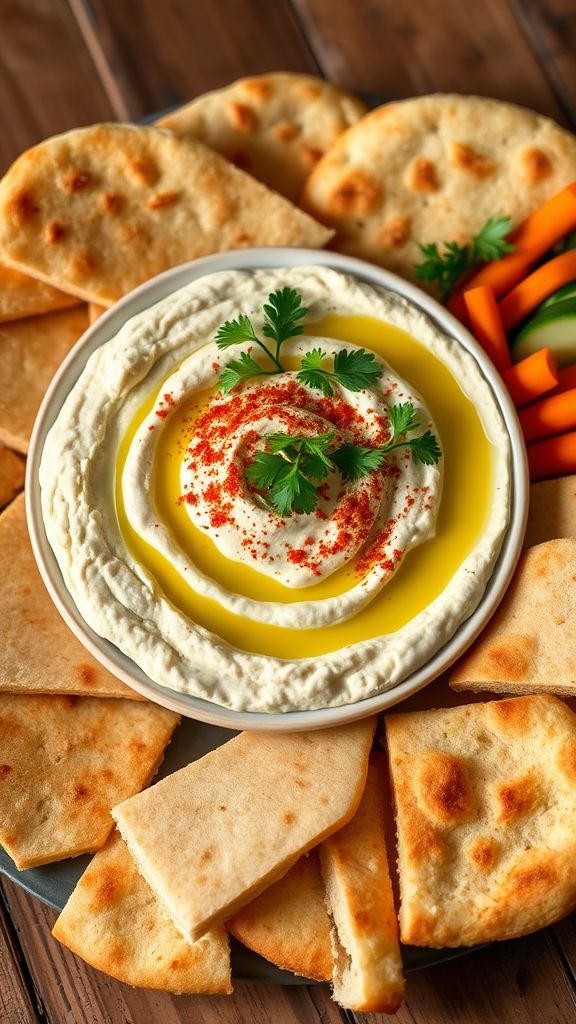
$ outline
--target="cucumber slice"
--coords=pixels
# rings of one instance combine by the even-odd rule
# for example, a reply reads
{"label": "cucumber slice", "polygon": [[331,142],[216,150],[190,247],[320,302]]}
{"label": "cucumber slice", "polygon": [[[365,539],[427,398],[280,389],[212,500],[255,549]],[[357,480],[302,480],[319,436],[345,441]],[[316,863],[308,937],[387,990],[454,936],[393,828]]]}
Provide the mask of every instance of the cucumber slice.
{"label": "cucumber slice", "polygon": [[576,297],[555,304],[535,315],[517,335],[511,346],[512,361],[517,362],[544,347],[550,348],[555,354],[559,366],[565,366],[576,362]]}
{"label": "cucumber slice", "polygon": [[576,280],[562,287],[552,294],[545,300],[541,304],[538,308],[537,315],[539,315],[540,311],[548,308],[558,302],[566,300],[566,299],[576,297]]}

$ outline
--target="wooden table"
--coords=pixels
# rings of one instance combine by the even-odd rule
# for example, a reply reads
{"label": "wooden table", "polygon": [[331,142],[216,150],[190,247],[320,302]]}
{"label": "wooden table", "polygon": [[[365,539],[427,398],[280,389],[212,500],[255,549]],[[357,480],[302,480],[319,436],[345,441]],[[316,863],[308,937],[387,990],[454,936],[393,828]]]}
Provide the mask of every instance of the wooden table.
{"label": "wooden table", "polygon": [[[478,0],[469,4],[448,0],[189,0],[0,0],[0,172],[26,147],[52,133],[100,120],[133,119],[178,103],[242,75],[280,69],[320,73],[338,83],[382,99],[436,91],[470,92],[520,102],[576,129],[576,10],[573,0]],[[327,1024],[384,1019],[346,1013],[332,1004],[326,986],[277,987],[237,983],[233,998],[173,997],[128,988],[91,969],[58,945],[49,934],[55,915],[6,880],[0,884],[0,1021],[4,1024],[230,1024]],[[576,923],[573,917],[532,937],[487,948],[462,960],[410,975],[406,1003],[396,1019],[403,1024],[573,1024],[576,1019]]]}

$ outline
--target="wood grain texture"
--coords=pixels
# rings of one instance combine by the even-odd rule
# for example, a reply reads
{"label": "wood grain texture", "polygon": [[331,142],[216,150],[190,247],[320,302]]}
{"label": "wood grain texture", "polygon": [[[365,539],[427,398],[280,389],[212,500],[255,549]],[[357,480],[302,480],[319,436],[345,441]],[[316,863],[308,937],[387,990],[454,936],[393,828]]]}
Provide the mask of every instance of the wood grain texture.
{"label": "wood grain texture", "polygon": [[349,88],[359,88],[392,99],[439,91],[479,94],[520,103],[563,121],[563,109],[507,0],[484,0],[478,3],[457,3],[452,0],[413,0],[409,5],[394,0],[368,0],[361,4],[346,0],[292,0],[326,76]]}
{"label": "wood grain texture", "polygon": [[572,127],[576,127],[576,5],[573,0],[510,0],[511,5],[524,29],[527,37],[553,85],[560,104],[563,108],[568,122]]}
{"label": "wood grain texture", "polygon": [[9,1024],[39,1024],[40,1020],[32,1001],[28,988],[21,961],[21,954],[15,938],[13,925],[10,919],[0,890],[0,1021]]}
{"label": "wood grain texture", "polygon": [[0,0],[0,110],[2,114],[2,130],[0,134],[0,175],[21,151],[45,137],[80,125],[112,118],[114,113],[96,70],[83,44],[80,32],[65,0]]}
{"label": "wood grain texture", "polygon": [[156,0],[139,0],[138,4],[126,2],[112,3],[107,0],[69,0],[82,28],[85,39],[99,63],[98,67],[106,66],[125,99],[128,116],[137,117],[181,103],[204,91],[221,86],[238,77],[278,69],[316,73],[318,68],[288,1],[260,2],[256,0],[172,0],[160,3]]}
{"label": "wood grain texture", "polygon": [[[145,1024],[156,1021],[166,1024],[237,1024],[244,1021],[248,1024],[304,1024],[342,1024],[340,1013],[328,998],[318,1008],[306,986],[285,987],[237,982],[232,997],[174,996],[130,987],[114,980],[88,966],[52,938],[51,929],[56,917],[55,913],[30,897],[11,882],[5,880],[2,885],[11,916],[14,921],[33,981],[41,993],[48,1024]],[[1,1024],[20,1024],[18,1019],[4,1018],[0,1015]],[[36,1018],[30,1018],[31,1024],[36,1024]],[[21,1024],[29,1023],[24,1016]]]}

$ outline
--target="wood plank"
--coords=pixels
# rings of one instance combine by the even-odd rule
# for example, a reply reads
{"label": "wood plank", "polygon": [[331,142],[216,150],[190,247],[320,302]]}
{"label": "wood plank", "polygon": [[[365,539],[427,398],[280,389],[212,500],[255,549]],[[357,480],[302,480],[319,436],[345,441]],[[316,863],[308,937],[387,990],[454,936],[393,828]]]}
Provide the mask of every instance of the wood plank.
{"label": "wood plank", "polygon": [[408,5],[392,0],[375,0],[362,6],[362,14],[349,0],[293,0],[314,51],[327,77],[349,88],[365,90],[393,100],[436,91],[473,93],[517,102],[563,121],[563,112],[543,70],[506,0],[485,0],[481,3],[460,4],[449,0],[414,0]]}
{"label": "wood plank", "polygon": [[[145,1021],[160,1021],[164,1024],[237,1024],[241,1019],[256,1024],[268,1024],[273,1021],[291,1024],[343,1024],[338,1009],[328,1001],[320,1014],[306,986],[274,986],[236,982],[233,997],[174,996],[140,989],[132,989],[89,967],[54,940],[50,934],[56,915],[6,879],[2,884],[9,909],[23,947],[32,979],[42,997],[48,1021],[54,1024],[141,1024]],[[8,1018],[9,1024],[20,1024],[17,1019]],[[24,1017],[21,1024],[29,1023]]]}
{"label": "wood plank", "polygon": [[559,102],[565,111],[566,117],[571,126],[576,128],[576,7],[573,0],[510,0],[511,5],[524,29],[534,51],[538,56],[554,88]]}
{"label": "wood plank", "polygon": [[565,918],[553,927],[554,936],[563,957],[566,965],[572,976],[575,986],[576,984],[576,912]]}
{"label": "wood plank", "polygon": [[8,1024],[39,1024],[40,1019],[34,1007],[21,962],[21,954],[14,936],[12,926],[0,891],[0,1021],[4,1021]]}
{"label": "wood plank", "polygon": [[279,69],[317,73],[317,66],[298,24],[288,0],[277,0],[273,3],[262,3],[258,0],[197,0],[192,4],[184,0],[167,0],[160,4],[155,0],[140,0],[136,16],[134,5],[110,3],[105,0],[69,0],[85,40],[101,72],[112,76],[124,98],[129,116],[137,117],[181,103],[204,91],[221,86],[238,77]]}
{"label": "wood plank", "polygon": [[[524,939],[493,945],[454,962],[409,974],[406,1002],[395,1018],[396,1024],[498,1024],[505,1022],[524,1024],[540,1021],[544,1024],[572,1024],[576,1017],[576,994],[549,933],[544,931]],[[357,1024],[382,1024],[382,1015],[356,1014]]]}
{"label": "wood plank", "polygon": [[2,131],[0,135],[0,174],[21,151],[45,137],[83,124],[109,119],[114,116],[114,112],[84,44],[76,23],[65,0],[3,0],[1,18],[0,77],[0,109],[2,113]]}

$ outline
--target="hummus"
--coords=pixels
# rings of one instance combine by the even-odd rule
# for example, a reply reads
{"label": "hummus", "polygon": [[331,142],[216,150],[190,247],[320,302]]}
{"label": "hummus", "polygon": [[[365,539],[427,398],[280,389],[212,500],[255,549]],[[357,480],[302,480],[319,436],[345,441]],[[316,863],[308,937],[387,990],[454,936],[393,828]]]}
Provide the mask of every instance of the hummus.
{"label": "hummus", "polygon": [[[157,683],[240,710],[273,711],[332,706],[365,698],[400,681],[432,656],[477,606],[493,568],[507,526],[510,500],[509,440],[492,393],[472,357],[404,299],[325,268],[311,267],[283,271],[221,272],[200,279],[127,322],[118,335],[94,353],[66,401],[46,441],[41,466],[42,505],[47,533],[71,594],[88,624],[127,654]],[[390,406],[411,401],[421,429],[430,429],[444,446],[426,399],[376,353],[383,374],[373,389],[353,393],[336,383],[331,399],[295,380],[302,355],[320,347],[328,356],[355,345],[316,332],[313,325],[330,314],[373,318],[408,332],[443,365],[475,404],[491,447],[493,481],[485,524],[438,595],[399,627],[376,636],[359,632],[357,642],[338,643],[339,629],[362,622],[363,609],[376,606],[414,547],[433,541],[442,496],[444,459],[437,465],[418,465],[407,449],[395,452],[378,472],[347,482],[335,471],[321,487],[315,512],[279,517],[242,473],[270,433],[313,436],[331,431],[335,444],[378,445],[390,437]],[[225,396],[217,391],[217,380],[231,353],[219,350],[213,339],[220,325],[244,312],[260,328],[262,306],[271,292],[287,284],[298,290],[308,311],[303,335],[282,344],[284,373],[253,379]],[[201,602],[205,620],[163,589],[153,569],[156,564]],[[303,657],[310,635],[335,646],[314,658]],[[269,638],[269,651],[237,639],[251,630]],[[357,347],[370,348],[359,336]]]}

